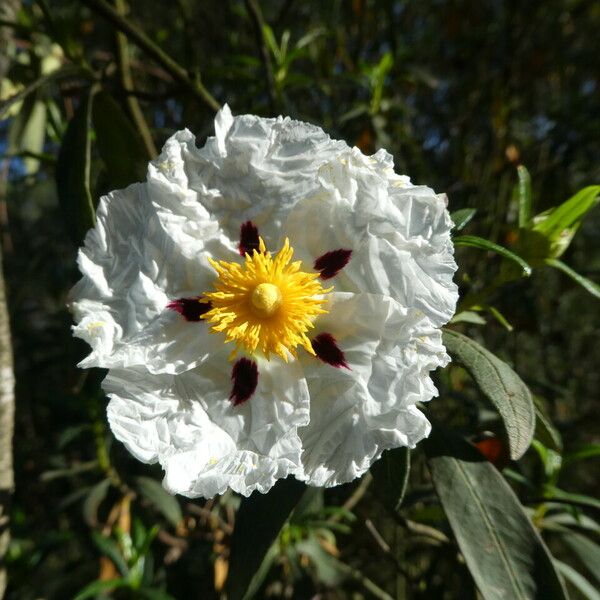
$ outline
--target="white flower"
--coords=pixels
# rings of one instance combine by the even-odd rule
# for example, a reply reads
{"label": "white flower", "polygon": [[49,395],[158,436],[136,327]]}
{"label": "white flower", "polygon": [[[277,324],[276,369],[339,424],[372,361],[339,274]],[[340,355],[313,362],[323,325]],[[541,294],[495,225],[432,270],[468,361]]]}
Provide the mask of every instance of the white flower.
{"label": "white flower", "polygon": [[90,343],[92,351],[80,366],[109,368],[103,387],[109,396],[108,417],[113,432],[139,460],[163,465],[166,489],[192,497],[210,497],[229,488],[248,496],[255,488],[264,493],[279,479],[291,474],[313,486],[334,486],[362,475],[386,448],[413,446],[428,434],[431,426],[416,405],[437,395],[428,372],[448,363],[439,328],[453,315],[458,294],[452,279],[455,269],[445,197],[394,173],[391,156],[382,150],[370,157],[326,135],[320,128],[286,118],[266,119],[248,115],[233,118],[227,106],[215,117],[215,135],[199,150],[190,131],[180,131],[168,140],[159,158],[149,165],[147,181],[101,198],[95,228],[89,232],[78,257],[83,279],[73,288],[74,334]]}

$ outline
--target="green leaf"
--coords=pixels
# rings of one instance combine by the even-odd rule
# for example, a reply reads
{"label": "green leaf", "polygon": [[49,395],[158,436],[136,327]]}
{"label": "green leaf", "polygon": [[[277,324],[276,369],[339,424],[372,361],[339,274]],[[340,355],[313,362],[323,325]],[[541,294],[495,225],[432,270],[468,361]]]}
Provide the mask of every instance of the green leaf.
{"label": "green leaf", "polygon": [[454,433],[434,426],[431,436],[423,443],[434,485],[466,563],[484,600],[565,600],[567,596],[552,562],[550,554],[512,489],[497,470],[470,444]]}
{"label": "green leaf", "polygon": [[478,313],[474,311],[468,310],[464,310],[454,315],[450,322],[451,323],[457,323],[464,322],[473,324],[478,325],[485,325],[487,320]]}
{"label": "green leaf", "polygon": [[550,258],[545,260],[546,264],[563,272],[596,298],[600,298],[600,285],[581,275],[563,262],[555,258]]}
{"label": "green leaf", "polygon": [[596,205],[600,191],[600,185],[593,185],[582,189],[566,201],[557,207],[539,215],[534,218],[535,223],[533,229],[543,235],[551,242],[553,251],[552,256],[556,258],[565,251],[587,212]]}
{"label": "green leaf", "polygon": [[593,577],[600,583],[600,547],[590,539],[579,533],[571,532],[564,532],[561,536],[565,543],[570,547],[574,554]]}
{"label": "green leaf", "polygon": [[229,600],[238,600],[252,597],[246,593],[249,588],[258,589],[257,581],[253,581],[255,574],[266,576],[260,569],[261,564],[290,514],[304,493],[306,485],[289,476],[286,480],[280,480],[266,496],[255,491],[250,497],[243,499],[236,517],[236,522],[231,544],[231,554],[227,587]]}
{"label": "green leaf", "polygon": [[106,167],[111,189],[121,189],[135,182],[144,181],[146,176],[147,164],[149,158],[142,140],[140,136],[115,100],[107,92],[102,90],[95,95],[92,113],[92,119],[96,136],[98,151]]}
{"label": "green leaf", "polygon": [[464,246],[476,248],[481,250],[494,252],[515,263],[520,266],[524,274],[528,276],[531,274],[531,267],[525,260],[513,252],[504,247],[479,237],[470,235],[457,236],[453,239],[455,246]]}
{"label": "green leaf", "polygon": [[518,181],[517,191],[518,195],[519,214],[518,223],[520,228],[525,228],[529,225],[531,218],[532,202],[531,178],[527,169],[524,166],[520,165],[517,167]]}
{"label": "green leaf", "polygon": [[600,510],[600,501],[596,498],[581,494],[572,493],[553,486],[547,486],[545,495],[544,496],[544,500],[551,503],[554,499],[562,503],[580,507],[586,507]]}
{"label": "green leaf", "polygon": [[69,123],[61,144],[56,169],[56,178],[58,197],[70,235],[77,245],[81,245],[86,233],[95,223],[95,208],[90,189],[91,140],[90,133],[90,115],[93,98],[92,94],[88,92],[82,98],[78,107]]}
{"label": "green leaf", "polygon": [[381,457],[370,469],[374,479],[374,485],[377,496],[388,509],[395,512],[399,511],[408,485],[410,470],[410,450],[404,446],[399,448],[384,451]]}
{"label": "green leaf", "polygon": [[89,598],[98,596],[102,592],[108,592],[118,588],[130,587],[129,581],[120,578],[118,579],[113,579],[105,581],[97,580],[89,584],[75,596],[73,600],[85,600]]}
{"label": "green leaf", "polygon": [[562,452],[562,440],[560,434],[544,411],[541,401],[534,398],[534,405],[536,417],[536,424],[534,437],[544,444],[547,447],[557,452]]}
{"label": "green leaf", "polygon": [[98,508],[107,495],[110,485],[110,479],[104,479],[92,487],[83,504],[83,516],[86,523],[91,527],[95,527],[98,521],[97,516]]}
{"label": "green leaf", "polygon": [[575,450],[569,452],[565,455],[564,459],[565,465],[569,463],[590,458],[595,458],[600,457],[600,444],[588,444]]}
{"label": "green leaf", "polygon": [[137,486],[141,494],[159,510],[171,524],[176,528],[183,518],[180,506],[176,498],[169,494],[158,481],[148,477],[136,477]]}
{"label": "green leaf", "polygon": [[453,230],[458,231],[462,230],[472,219],[475,215],[477,211],[473,208],[465,208],[454,211],[450,215],[451,219],[454,223]]}
{"label": "green leaf", "polygon": [[91,532],[93,541],[100,551],[113,562],[123,576],[127,576],[129,572],[129,569],[122,555],[116,542],[111,538],[106,537],[97,530]]}
{"label": "green leaf", "polygon": [[511,457],[516,460],[522,456],[528,448],[532,441],[535,425],[535,417],[533,401],[529,389],[516,373],[506,364],[473,340],[457,332],[447,329],[443,330],[443,340],[449,353],[455,357],[469,372],[481,390],[497,409],[503,420],[509,441]]}
{"label": "green leaf", "polygon": [[600,600],[600,594],[590,582],[578,572],[569,565],[554,558],[554,563],[559,572],[588,600]]}

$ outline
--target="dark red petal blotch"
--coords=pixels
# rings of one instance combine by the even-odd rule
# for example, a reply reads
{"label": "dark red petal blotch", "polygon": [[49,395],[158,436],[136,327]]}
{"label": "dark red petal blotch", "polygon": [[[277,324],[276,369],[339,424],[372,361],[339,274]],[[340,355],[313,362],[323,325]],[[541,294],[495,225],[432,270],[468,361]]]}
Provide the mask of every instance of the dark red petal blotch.
{"label": "dark red petal blotch", "polygon": [[335,339],[330,333],[321,333],[314,338],[311,342],[313,348],[318,358],[322,361],[336,368],[350,368],[347,363],[343,351],[339,348]]}
{"label": "dark red petal blotch", "polygon": [[321,279],[329,279],[337,275],[339,271],[345,267],[349,261],[353,250],[345,249],[339,249],[330,251],[317,258],[314,263],[314,269],[320,272]]}
{"label": "dark red petal blotch", "polygon": [[203,300],[202,296],[196,296],[198,297],[181,298],[171,301],[166,307],[177,312],[183,316],[187,321],[194,322],[200,321],[203,315],[212,308],[210,301]]}
{"label": "dark red petal blotch", "polygon": [[231,379],[233,383],[232,391],[229,398],[235,406],[236,406],[246,401],[252,396],[256,389],[258,381],[258,371],[256,363],[246,358],[241,358],[234,364],[231,375]]}
{"label": "dark red petal blotch", "polygon": [[246,253],[252,254],[254,250],[259,250],[259,236],[258,229],[252,221],[247,221],[241,225],[240,232],[239,254],[244,257]]}

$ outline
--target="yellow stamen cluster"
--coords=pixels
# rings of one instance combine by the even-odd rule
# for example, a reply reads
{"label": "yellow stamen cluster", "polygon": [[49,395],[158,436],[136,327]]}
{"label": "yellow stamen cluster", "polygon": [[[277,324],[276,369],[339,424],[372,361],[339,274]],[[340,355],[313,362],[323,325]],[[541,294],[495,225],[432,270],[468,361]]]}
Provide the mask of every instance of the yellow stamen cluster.
{"label": "yellow stamen cluster", "polygon": [[293,251],[286,237],[283,247],[273,258],[260,238],[259,251],[254,250],[252,254],[247,253],[243,264],[208,259],[219,276],[214,285],[216,291],[203,294],[211,302],[212,307],[202,318],[213,324],[212,331],[225,333],[225,342],[236,342],[236,348],[232,353],[232,358],[240,348],[251,354],[260,351],[268,359],[272,353],[288,361],[288,352],[296,356],[296,346],[302,346],[311,354],[315,354],[310,341],[306,334],[313,326],[313,321],[317,316],[328,312],[323,306],[326,300],[323,296],[334,288],[323,288],[318,280],[319,273],[308,273],[301,270],[302,261],[291,262]]}

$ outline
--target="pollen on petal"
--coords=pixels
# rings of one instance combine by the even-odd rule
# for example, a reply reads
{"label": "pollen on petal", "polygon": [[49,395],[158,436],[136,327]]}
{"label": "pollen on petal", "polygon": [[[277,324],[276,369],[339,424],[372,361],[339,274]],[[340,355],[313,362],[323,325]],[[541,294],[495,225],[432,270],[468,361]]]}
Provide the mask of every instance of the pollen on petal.
{"label": "pollen on petal", "polygon": [[260,243],[258,229],[252,221],[247,221],[241,225],[240,232],[239,254],[244,257],[248,252],[251,256],[254,250],[260,251],[259,245]]}
{"label": "pollen on petal", "polygon": [[311,343],[317,357],[322,361],[334,367],[350,369],[346,361],[343,351],[339,348],[335,339],[330,333],[321,333],[314,338]]}
{"label": "pollen on petal", "polygon": [[233,383],[232,391],[229,398],[235,406],[236,406],[246,401],[252,396],[256,389],[258,381],[258,371],[256,363],[246,358],[241,358],[234,364],[231,375],[231,379]]}
{"label": "pollen on petal", "polygon": [[200,321],[205,313],[212,309],[212,303],[201,296],[196,297],[181,298],[171,301],[167,306],[170,310],[174,310],[183,316],[187,321],[194,322]]}
{"label": "pollen on petal", "polygon": [[345,267],[348,263],[352,254],[352,250],[346,249],[335,249],[337,250],[330,251],[317,258],[314,263],[315,270],[320,272],[320,277],[323,279],[329,279],[337,275],[339,271]]}

